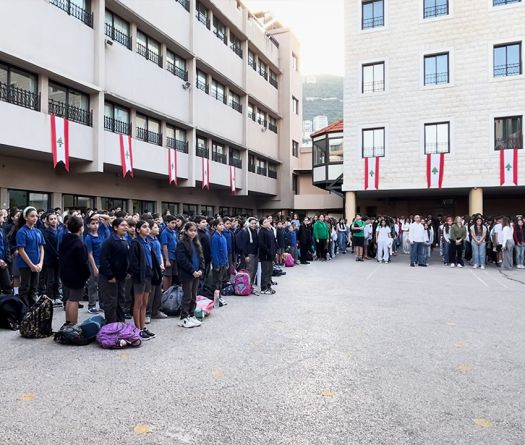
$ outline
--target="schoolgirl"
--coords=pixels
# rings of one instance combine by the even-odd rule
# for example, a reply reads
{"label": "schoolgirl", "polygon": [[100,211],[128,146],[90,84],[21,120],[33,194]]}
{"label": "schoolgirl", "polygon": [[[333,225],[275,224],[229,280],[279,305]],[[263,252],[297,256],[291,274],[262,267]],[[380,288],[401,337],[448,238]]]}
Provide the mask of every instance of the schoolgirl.
{"label": "schoolgirl", "polygon": [[8,243],[7,237],[3,227],[5,221],[5,217],[4,213],[0,211],[0,293],[5,294],[10,294],[12,289],[11,284],[11,280],[9,270],[9,266],[11,262],[11,256]]}
{"label": "schoolgirl", "polygon": [[508,217],[504,217],[502,221],[502,252],[503,260],[502,269],[507,270],[513,270],[513,254],[515,245],[513,235],[513,229],[510,223],[510,219]]}
{"label": "schoolgirl", "polygon": [[385,219],[381,219],[379,225],[379,226],[376,230],[377,254],[377,262],[386,263],[390,262],[389,249],[389,243],[392,238],[391,232],[392,232]]}
{"label": "schoolgirl", "polygon": [[218,299],[221,306],[225,305],[226,303],[222,298],[220,293],[224,285],[228,279],[228,269],[229,265],[227,240],[223,233],[225,229],[222,221],[218,219],[212,223],[213,232],[210,244],[211,252],[212,275],[214,286],[214,300]]}
{"label": "schoolgirl", "polygon": [[478,216],[475,220],[473,224],[470,229],[472,252],[473,268],[478,268],[485,269],[486,255],[486,247],[487,229],[485,225],[483,224],[483,220],[481,216]]}
{"label": "schoolgirl", "polygon": [[[162,289],[162,283],[155,285],[152,281],[151,291],[148,300],[148,304],[145,323],[149,324],[151,318],[156,319],[165,319],[169,317],[161,311],[160,312]],[[156,258],[158,266],[162,274],[165,270],[161,243],[158,238],[160,229],[159,223],[153,222],[150,225],[150,235],[148,238],[149,243],[151,244],[153,256]]]}
{"label": "schoolgirl", "polygon": [[[103,302],[99,300],[98,282],[100,262],[100,254],[102,245],[104,240],[103,236],[109,236],[106,234],[101,236],[99,232],[100,224],[99,218],[96,214],[87,219],[87,224],[88,232],[84,240],[87,248],[89,259],[90,271],[91,271],[87,286],[88,294],[88,312],[92,314],[96,314],[100,311],[96,307],[97,300],[99,302],[99,306],[103,308]],[[105,227],[105,223],[101,225]]]}

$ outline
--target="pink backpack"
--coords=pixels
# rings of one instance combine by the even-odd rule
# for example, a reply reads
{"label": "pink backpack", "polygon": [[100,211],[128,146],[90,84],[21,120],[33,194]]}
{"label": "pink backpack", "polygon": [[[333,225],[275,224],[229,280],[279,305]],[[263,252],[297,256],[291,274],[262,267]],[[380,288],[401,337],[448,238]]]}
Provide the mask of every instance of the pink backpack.
{"label": "pink backpack", "polygon": [[128,346],[140,346],[142,340],[140,336],[140,330],[130,323],[114,322],[116,323],[110,323],[103,326],[98,333],[96,338],[101,347],[108,349],[120,349]]}
{"label": "pink backpack", "polygon": [[206,316],[210,315],[214,308],[214,301],[203,296],[197,295],[196,300],[196,313],[199,309],[205,317]]}
{"label": "pink backpack", "polygon": [[235,276],[233,282],[234,289],[235,295],[242,296],[247,296],[251,295],[252,291],[252,287],[250,283],[250,274],[245,270],[240,270]]}
{"label": "pink backpack", "polygon": [[285,267],[294,267],[295,265],[295,261],[293,255],[289,254],[287,254],[284,259],[284,263]]}

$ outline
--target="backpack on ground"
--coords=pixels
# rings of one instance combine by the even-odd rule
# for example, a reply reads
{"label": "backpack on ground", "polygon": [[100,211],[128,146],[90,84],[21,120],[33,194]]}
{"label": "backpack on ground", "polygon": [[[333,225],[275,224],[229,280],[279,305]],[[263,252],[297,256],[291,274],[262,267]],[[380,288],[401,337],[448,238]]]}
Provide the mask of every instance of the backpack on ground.
{"label": "backpack on ground", "polygon": [[96,339],[100,346],[107,349],[121,349],[130,346],[139,347],[142,342],[140,335],[140,330],[130,323],[115,322],[104,325],[97,334]]}
{"label": "backpack on ground", "polygon": [[230,296],[235,294],[235,290],[233,284],[228,283],[226,286],[225,285],[221,291],[221,295],[226,296]]}
{"label": "backpack on ground", "polygon": [[294,267],[295,265],[295,261],[293,255],[292,255],[288,253],[284,253],[283,255],[284,259],[284,263],[285,267]]}
{"label": "backpack on ground", "polygon": [[274,265],[273,269],[272,276],[277,277],[284,275],[286,275],[286,273],[280,266]]}
{"label": "backpack on ground", "polygon": [[250,274],[245,270],[240,270],[235,276],[233,282],[234,291],[235,295],[242,296],[249,296],[252,292],[252,287],[250,281]]}
{"label": "backpack on ground", "polygon": [[53,301],[45,295],[42,295],[38,300],[27,312],[21,322],[19,330],[21,336],[28,338],[43,338],[51,336],[53,334],[52,330],[53,310]]}
{"label": "backpack on ground", "polygon": [[195,317],[200,319],[204,319],[206,317],[210,315],[214,308],[214,301],[200,295],[197,295],[196,300]]}
{"label": "backpack on ground", "polygon": [[18,330],[21,322],[27,310],[26,306],[20,298],[12,295],[0,295],[0,328],[3,329]]}
{"label": "backpack on ground", "polygon": [[160,310],[166,314],[172,316],[176,316],[180,314],[183,292],[181,287],[175,285],[166,290],[162,295],[161,300],[161,305]]}
{"label": "backpack on ground", "polygon": [[96,336],[105,322],[104,316],[98,315],[87,319],[81,323],[76,325],[64,325],[54,336],[54,341],[60,344],[83,346],[92,343],[96,338]]}

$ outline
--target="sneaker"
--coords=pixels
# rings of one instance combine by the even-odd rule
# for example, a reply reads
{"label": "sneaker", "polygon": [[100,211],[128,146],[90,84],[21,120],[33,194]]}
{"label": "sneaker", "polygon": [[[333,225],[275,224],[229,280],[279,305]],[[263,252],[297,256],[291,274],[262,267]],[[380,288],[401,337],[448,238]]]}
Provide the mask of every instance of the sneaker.
{"label": "sneaker", "polygon": [[145,319],[145,324],[150,324],[151,322],[151,316],[146,316]]}
{"label": "sneaker", "polygon": [[219,302],[219,307],[225,306],[229,304],[221,297],[220,296],[218,300]]}
{"label": "sneaker", "polygon": [[53,301],[53,307],[62,307],[63,305],[62,301],[60,299],[56,299],[54,300]]}
{"label": "sneaker", "polygon": [[143,329],[140,333],[140,337],[142,341],[147,341],[151,339],[152,337],[147,334]]}
{"label": "sneaker", "polygon": [[255,290],[257,289],[252,288],[252,290],[251,294],[256,296],[260,294],[259,291]]}
{"label": "sneaker", "polygon": [[194,327],[198,327],[202,325],[202,322],[199,320],[194,316],[193,317],[189,317],[191,322],[196,326]]}
{"label": "sneaker", "polygon": [[129,313],[125,313],[125,315],[124,315],[126,320],[130,320],[132,319],[132,315]]}
{"label": "sneaker", "polygon": [[418,264],[418,267],[427,267],[427,264]]}
{"label": "sneaker", "polygon": [[454,262],[453,264],[452,262],[450,265],[451,268],[454,268],[455,266]]}
{"label": "sneaker", "polygon": [[166,314],[160,311],[159,312],[151,317],[153,319],[163,319],[170,318]]}
{"label": "sneaker", "polygon": [[157,335],[153,333],[146,328],[145,328],[141,331],[147,334],[150,338],[155,338],[156,336]]}
{"label": "sneaker", "polygon": [[80,308],[78,309],[83,309],[84,307],[84,305],[80,303],[79,303],[78,307]]}
{"label": "sneaker", "polygon": [[463,265],[459,264],[456,266],[459,268],[463,268]]}
{"label": "sneaker", "polygon": [[278,285],[278,283],[272,280],[271,280],[270,284],[273,285]]}
{"label": "sneaker", "polygon": [[484,270],[485,268],[484,264],[483,266],[482,264],[480,267],[481,270]]}
{"label": "sneaker", "polygon": [[195,325],[192,321],[190,317],[185,317],[187,318],[182,319],[178,322],[178,326],[185,328],[191,328],[195,327]]}
{"label": "sneaker", "polygon": [[415,264],[414,263],[410,263],[410,267],[415,267]]}
{"label": "sneaker", "polygon": [[477,269],[478,267],[477,263],[476,265],[475,263],[473,266],[474,269]]}
{"label": "sneaker", "polygon": [[91,307],[93,308],[88,308],[87,312],[91,314],[99,314],[100,311],[95,307]]}

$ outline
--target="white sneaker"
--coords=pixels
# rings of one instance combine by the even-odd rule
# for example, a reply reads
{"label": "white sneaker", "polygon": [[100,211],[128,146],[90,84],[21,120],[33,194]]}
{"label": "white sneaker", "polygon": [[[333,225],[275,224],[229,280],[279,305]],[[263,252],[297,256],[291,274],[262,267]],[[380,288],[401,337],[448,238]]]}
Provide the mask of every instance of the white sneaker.
{"label": "white sneaker", "polygon": [[451,263],[450,266],[452,268],[456,267],[455,266],[455,264]]}
{"label": "white sneaker", "polygon": [[194,327],[198,327],[202,325],[202,322],[198,320],[195,316],[191,317],[190,316],[190,321],[196,326]]}
{"label": "white sneaker", "polygon": [[462,268],[463,266],[461,264],[457,264],[458,269],[459,268]]}
{"label": "white sneaker", "polygon": [[483,266],[482,264],[480,267],[481,270],[484,270],[485,268],[484,264]]}
{"label": "white sneaker", "polygon": [[178,322],[178,326],[185,328],[192,328],[196,326],[192,321],[190,317],[185,317],[187,318],[182,319]]}
{"label": "white sneaker", "polygon": [[476,264],[474,264],[473,268],[476,269],[478,268],[478,265]]}

